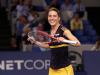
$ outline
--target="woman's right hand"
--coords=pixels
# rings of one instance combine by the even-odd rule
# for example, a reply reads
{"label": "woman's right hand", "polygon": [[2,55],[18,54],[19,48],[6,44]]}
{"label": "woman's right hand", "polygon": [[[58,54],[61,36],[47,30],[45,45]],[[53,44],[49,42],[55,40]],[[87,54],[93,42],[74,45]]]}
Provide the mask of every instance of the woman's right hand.
{"label": "woman's right hand", "polygon": [[34,44],[36,41],[34,37],[28,37],[28,39],[26,39],[32,43],[30,44]]}

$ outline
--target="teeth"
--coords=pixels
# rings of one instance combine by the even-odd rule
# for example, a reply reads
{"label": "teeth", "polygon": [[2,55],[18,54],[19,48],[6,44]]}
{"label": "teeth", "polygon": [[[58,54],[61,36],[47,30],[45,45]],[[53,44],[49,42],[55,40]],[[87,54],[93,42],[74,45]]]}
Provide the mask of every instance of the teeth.
{"label": "teeth", "polygon": [[51,23],[55,21],[50,21]]}

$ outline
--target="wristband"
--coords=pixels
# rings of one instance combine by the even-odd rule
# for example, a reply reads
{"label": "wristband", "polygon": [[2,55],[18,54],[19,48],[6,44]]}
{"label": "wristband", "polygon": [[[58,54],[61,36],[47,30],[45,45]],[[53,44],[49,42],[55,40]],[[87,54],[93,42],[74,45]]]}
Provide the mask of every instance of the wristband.
{"label": "wristband", "polygon": [[63,42],[71,44],[77,44],[77,41],[65,40],[63,40]]}

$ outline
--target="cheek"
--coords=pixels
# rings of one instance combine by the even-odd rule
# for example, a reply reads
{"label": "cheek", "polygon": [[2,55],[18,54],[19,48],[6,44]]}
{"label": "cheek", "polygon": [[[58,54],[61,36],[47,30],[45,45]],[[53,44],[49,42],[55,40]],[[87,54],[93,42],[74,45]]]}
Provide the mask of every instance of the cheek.
{"label": "cheek", "polygon": [[59,22],[59,19],[57,18],[54,20],[57,22]]}
{"label": "cheek", "polygon": [[58,18],[58,21],[60,21],[60,18]]}
{"label": "cheek", "polygon": [[59,17],[55,17],[54,18],[56,21],[60,21],[60,18]]}
{"label": "cheek", "polygon": [[49,21],[50,20],[49,16],[47,20]]}

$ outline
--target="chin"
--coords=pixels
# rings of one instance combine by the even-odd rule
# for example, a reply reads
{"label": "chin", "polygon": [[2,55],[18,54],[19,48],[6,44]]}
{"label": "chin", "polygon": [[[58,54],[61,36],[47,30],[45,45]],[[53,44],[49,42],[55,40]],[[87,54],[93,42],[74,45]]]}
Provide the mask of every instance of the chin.
{"label": "chin", "polygon": [[51,26],[55,26],[55,24],[50,24]]}

